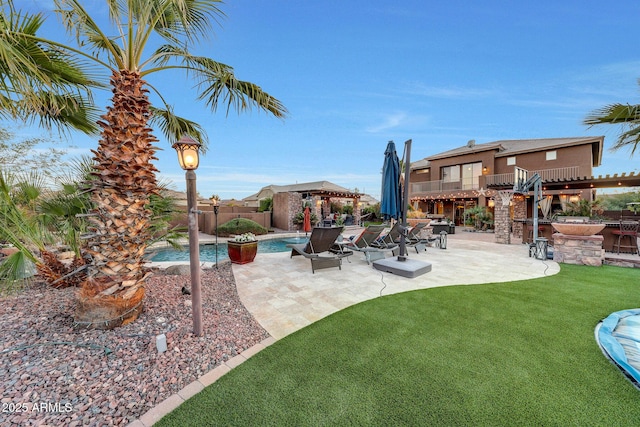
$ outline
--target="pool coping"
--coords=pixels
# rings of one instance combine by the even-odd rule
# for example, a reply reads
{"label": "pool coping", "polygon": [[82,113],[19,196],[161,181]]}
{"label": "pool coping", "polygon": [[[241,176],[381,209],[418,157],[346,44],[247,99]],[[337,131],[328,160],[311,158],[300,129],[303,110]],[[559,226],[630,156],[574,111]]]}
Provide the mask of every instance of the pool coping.
{"label": "pool coping", "polygon": [[[303,237],[303,232],[278,232],[262,235],[256,235],[256,240],[261,241],[281,239],[297,237]],[[190,260],[176,260],[174,261],[149,261],[145,262],[145,266],[152,268],[156,268],[165,269],[174,265],[190,265]],[[216,240],[216,236],[199,232],[199,245],[215,244]],[[167,248],[171,248],[172,246],[166,242],[157,242],[147,248],[147,250]],[[215,262],[201,261],[200,264],[202,268],[214,268],[216,264]],[[188,239],[181,239],[177,241],[179,245],[187,247],[188,245]],[[225,243],[231,238],[227,237],[220,237],[218,243]],[[218,264],[230,261],[225,259],[217,262]]]}

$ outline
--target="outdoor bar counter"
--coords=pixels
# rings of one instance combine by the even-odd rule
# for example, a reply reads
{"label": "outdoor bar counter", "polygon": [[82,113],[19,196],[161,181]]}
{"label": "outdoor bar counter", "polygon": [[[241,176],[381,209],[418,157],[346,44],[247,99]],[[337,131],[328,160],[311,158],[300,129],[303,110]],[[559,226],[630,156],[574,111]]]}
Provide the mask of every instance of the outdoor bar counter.
{"label": "outdoor bar counter", "polygon": [[[603,248],[608,252],[613,252],[613,246],[617,238],[612,232],[619,229],[620,225],[619,221],[603,221],[607,226],[598,234],[604,236]],[[539,228],[538,237],[546,238],[552,246],[553,243],[553,234],[556,232],[551,225],[552,221],[540,219],[538,222]],[[523,243],[531,243],[531,239],[533,226],[533,218],[523,219],[515,220],[513,221],[523,223]],[[631,252],[628,250],[622,250],[619,252]]]}

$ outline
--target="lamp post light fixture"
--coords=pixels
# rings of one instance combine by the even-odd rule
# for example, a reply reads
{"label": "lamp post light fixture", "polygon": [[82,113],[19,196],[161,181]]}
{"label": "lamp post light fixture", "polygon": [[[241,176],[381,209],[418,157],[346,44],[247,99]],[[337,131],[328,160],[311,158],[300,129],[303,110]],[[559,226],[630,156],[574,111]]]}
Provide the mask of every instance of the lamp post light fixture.
{"label": "lamp post light fixture", "polygon": [[214,227],[215,233],[215,267],[218,268],[218,235],[217,231],[218,223],[218,215],[219,209],[218,200],[215,196],[210,199],[212,201],[215,218],[215,223]]}
{"label": "lamp post light fixture", "polygon": [[201,336],[203,332],[202,318],[201,286],[199,252],[198,217],[197,202],[196,179],[195,171],[199,164],[199,150],[201,144],[188,136],[184,136],[171,146],[177,151],[179,163],[182,169],[186,170],[186,179],[188,222],[191,285],[193,324],[193,331],[195,336]]}

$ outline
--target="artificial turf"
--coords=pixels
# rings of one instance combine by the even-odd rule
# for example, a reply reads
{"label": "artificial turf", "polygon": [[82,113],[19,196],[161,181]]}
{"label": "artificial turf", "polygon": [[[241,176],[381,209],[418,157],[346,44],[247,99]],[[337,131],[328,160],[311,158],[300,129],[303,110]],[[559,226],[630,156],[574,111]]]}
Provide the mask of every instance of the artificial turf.
{"label": "artificial turf", "polygon": [[445,425],[636,426],[640,419],[640,393],[603,355],[594,338],[594,329],[599,320],[618,310],[640,307],[640,269],[563,265],[559,274],[544,278],[506,283],[435,288],[387,296],[364,302],[330,316],[278,341],[223,377],[161,420],[157,426],[252,425],[296,426],[341,425]]}

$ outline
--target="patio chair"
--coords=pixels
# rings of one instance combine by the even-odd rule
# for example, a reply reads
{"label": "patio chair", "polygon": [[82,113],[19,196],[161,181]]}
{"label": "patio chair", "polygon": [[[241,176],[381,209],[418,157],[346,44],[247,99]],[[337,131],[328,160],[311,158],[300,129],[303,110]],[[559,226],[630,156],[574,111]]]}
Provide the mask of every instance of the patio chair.
{"label": "patio chair", "polygon": [[[397,255],[396,248],[400,243],[402,231],[402,226],[398,221],[388,233],[376,240],[373,246],[383,249],[391,249],[394,255]],[[407,248],[412,247],[416,249],[416,253],[420,253],[420,250],[426,250],[426,240],[421,238],[419,235],[419,231],[427,225],[423,223],[410,229],[408,227],[405,236],[405,244]]]}
{"label": "patio chair", "polygon": [[396,246],[400,240],[401,234],[401,224],[397,221],[390,230],[390,231],[385,234],[381,234],[376,240],[371,243],[372,246],[382,248],[386,248],[390,246]]}
{"label": "patio chair", "polygon": [[289,244],[286,246],[292,248],[291,257],[299,255],[303,256],[311,261],[312,272],[315,273],[315,269],[320,269],[334,267],[341,269],[342,258],[350,255],[352,253],[342,252],[335,253],[330,251],[344,227],[314,227],[307,243],[299,244]]}
{"label": "patio chair", "polygon": [[415,226],[408,230],[407,235],[407,246],[415,248],[417,254],[421,251],[426,251],[427,246],[432,246],[438,243],[441,237],[432,235],[424,238],[421,234],[422,230],[428,225],[425,223],[417,223]]}
{"label": "patio chair", "polygon": [[393,243],[386,245],[380,243],[376,244],[375,242],[386,227],[383,225],[369,225],[361,234],[355,237],[342,246],[346,248],[363,253],[368,264],[372,261],[385,258],[385,252],[394,250],[398,247],[397,244]]}

